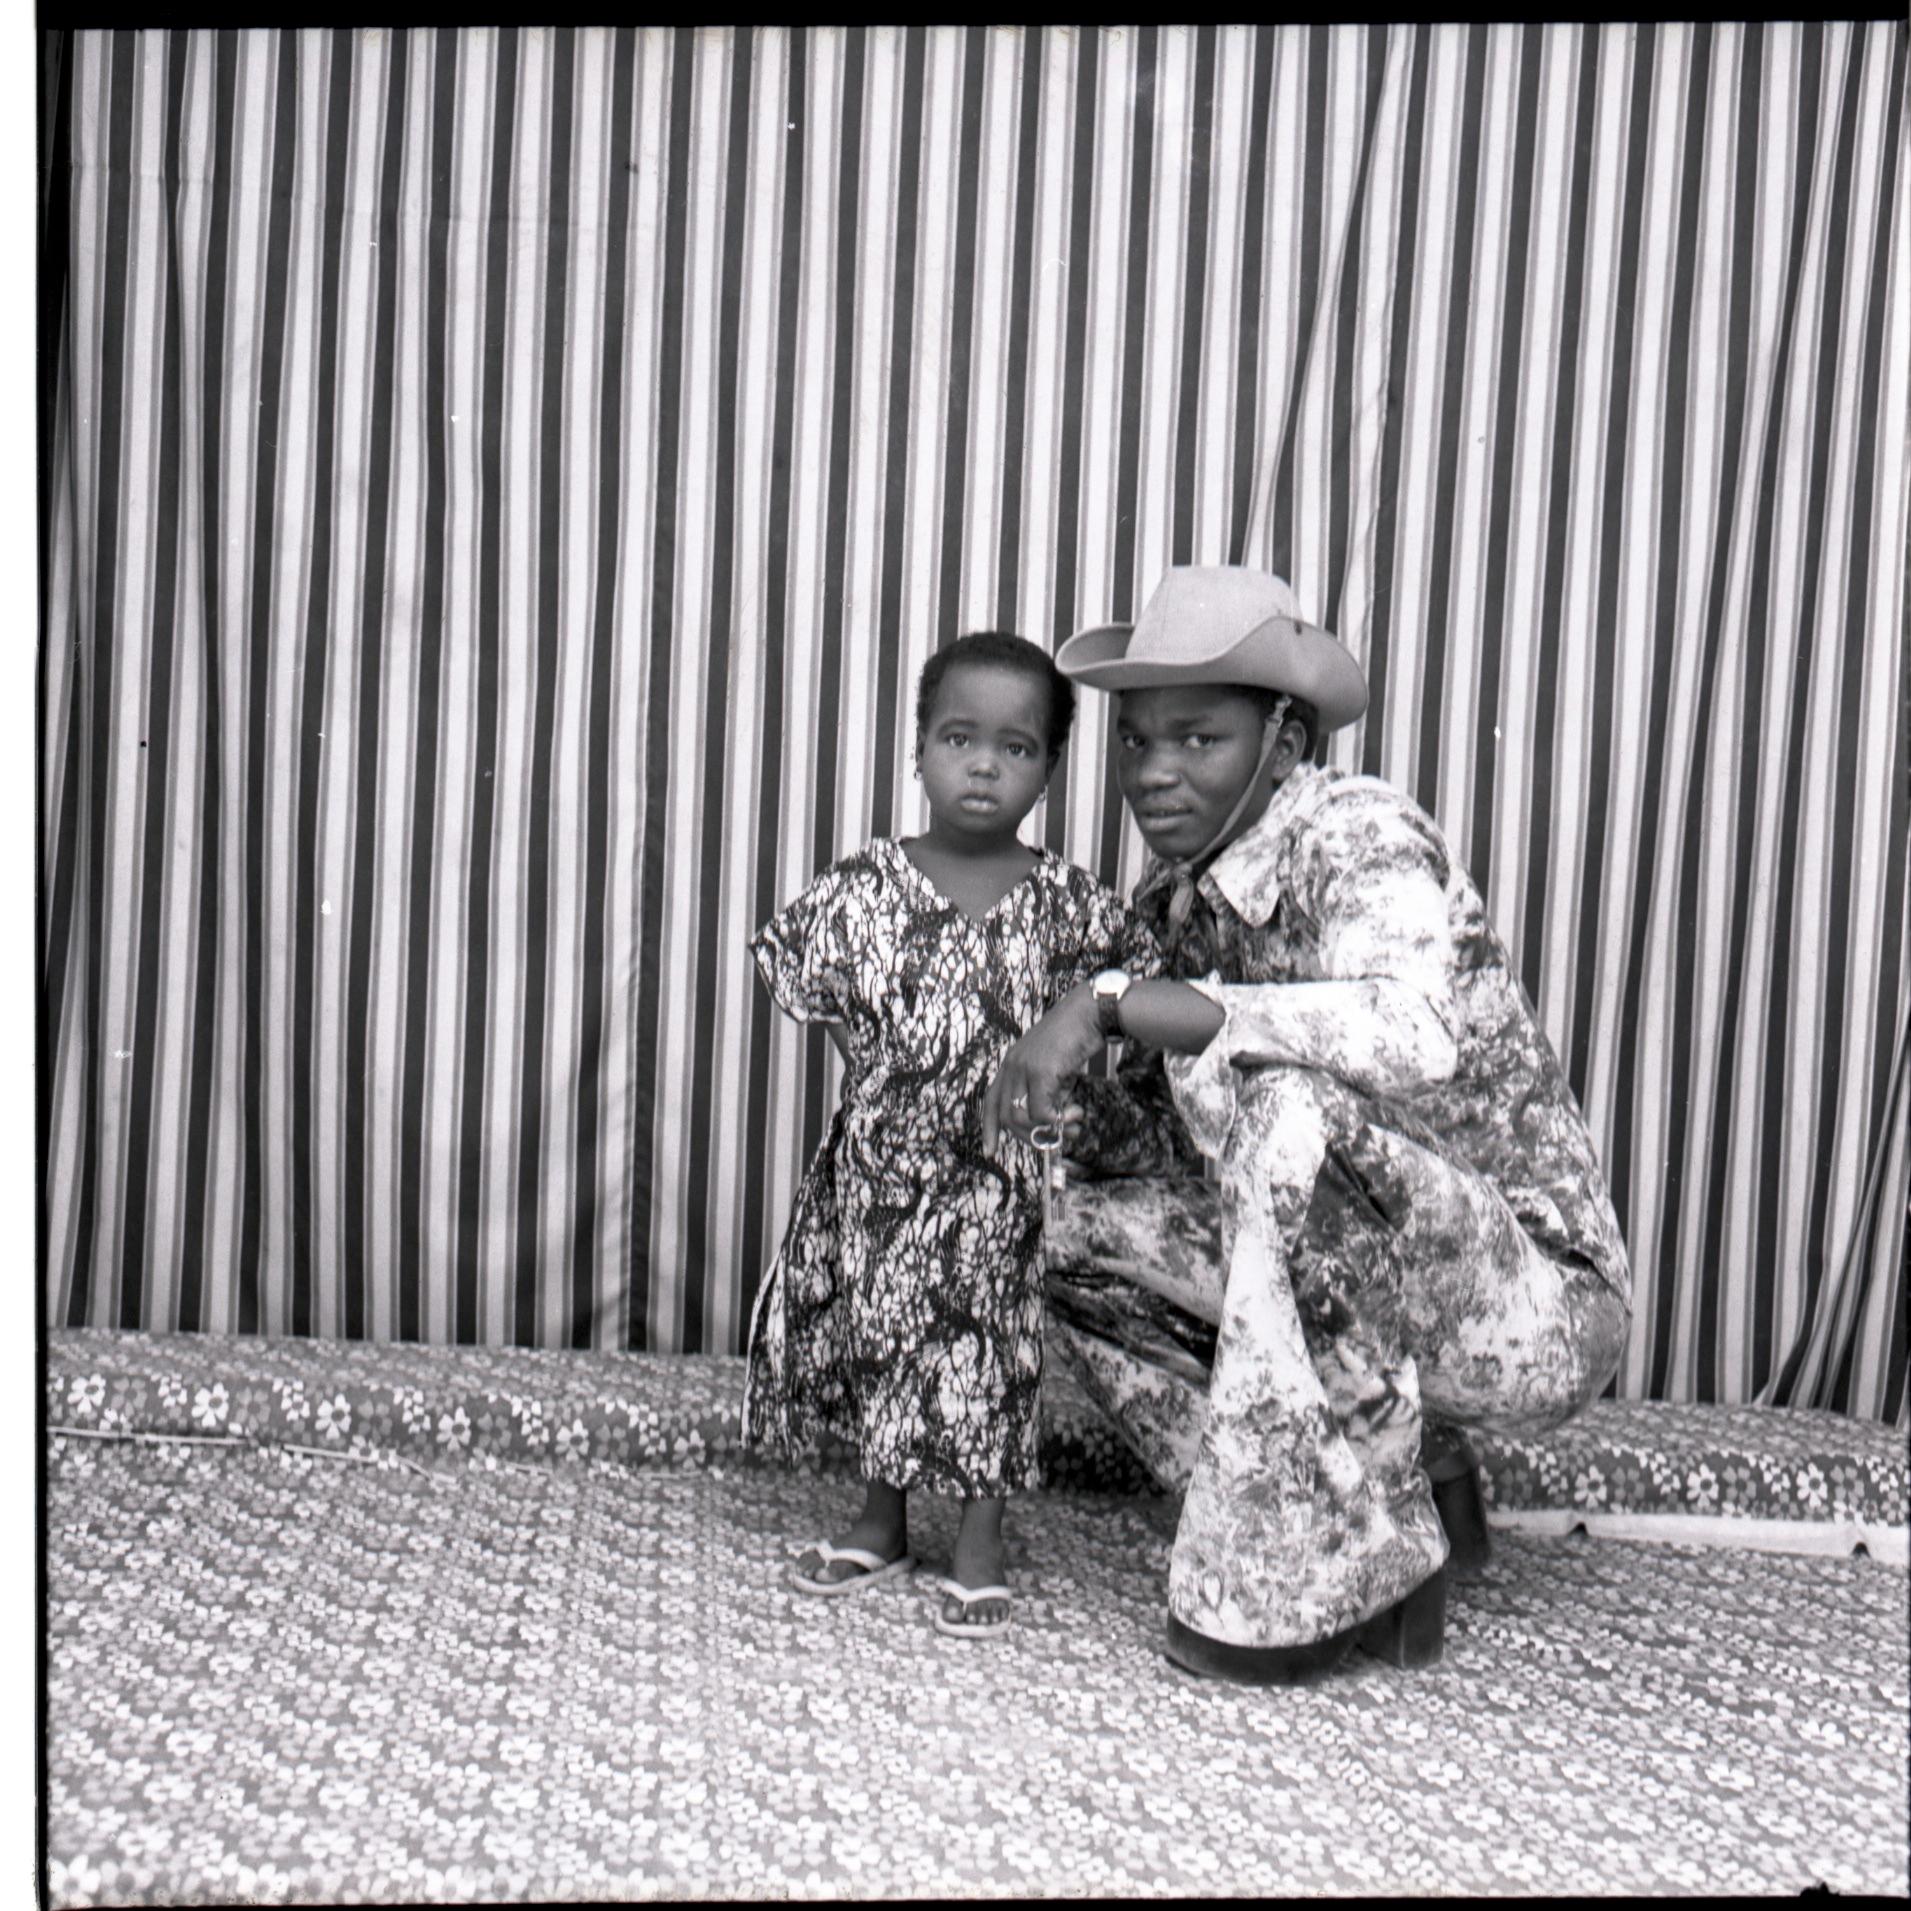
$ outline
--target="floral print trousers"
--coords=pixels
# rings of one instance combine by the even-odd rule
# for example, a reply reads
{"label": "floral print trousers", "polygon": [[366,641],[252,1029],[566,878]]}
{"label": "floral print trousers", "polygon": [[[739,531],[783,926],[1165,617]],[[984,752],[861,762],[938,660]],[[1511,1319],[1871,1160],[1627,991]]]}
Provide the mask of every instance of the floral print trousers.
{"label": "floral print trousers", "polygon": [[1620,1361],[1630,1304],[1589,1265],[1542,1251],[1489,1180],[1440,1151],[1435,1137],[1402,1135],[1376,1104],[1330,1075],[1300,1067],[1264,1067],[1239,1076],[1234,1117],[1212,1163],[1215,1175],[1071,1183],[1049,1224],[1048,1291],[1059,1343],[1160,1484],[1185,1495],[1170,1568],[1169,1609],[1184,1624],[1212,1638],[1244,1646],[1303,1645],[1359,1622],[1401,1598],[1443,1565],[1447,1549],[1420,1457],[1430,1415],[1434,1442],[1469,1428],[1519,1435],[1563,1423],[1601,1393]]}

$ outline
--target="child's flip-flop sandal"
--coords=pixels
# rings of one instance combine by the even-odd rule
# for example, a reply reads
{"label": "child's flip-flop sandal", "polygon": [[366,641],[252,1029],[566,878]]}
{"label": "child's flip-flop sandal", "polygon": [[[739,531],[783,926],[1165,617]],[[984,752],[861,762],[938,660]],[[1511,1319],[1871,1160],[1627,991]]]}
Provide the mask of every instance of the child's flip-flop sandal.
{"label": "child's flip-flop sandal", "polygon": [[[993,1637],[1006,1632],[1012,1623],[1012,1611],[993,1621],[949,1620],[939,1605],[934,1615],[935,1628],[940,1633],[951,1637],[980,1638]],[[952,1579],[943,1578],[935,1584],[939,1595],[956,1600],[966,1612],[976,1603],[997,1600],[1007,1607],[1012,1605],[1012,1590],[1005,1585],[965,1588]]]}
{"label": "child's flip-flop sandal", "polygon": [[834,1596],[862,1591],[879,1582],[912,1570],[915,1563],[913,1556],[906,1551],[894,1560],[886,1560],[868,1549],[835,1546],[826,1540],[820,1539],[808,1544],[798,1558],[815,1551],[824,1567],[841,1560],[861,1569],[839,1578],[823,1578],[806,1575],[797,1564],[791,1567],[791,1581],[800,1591],[817,1596]]}

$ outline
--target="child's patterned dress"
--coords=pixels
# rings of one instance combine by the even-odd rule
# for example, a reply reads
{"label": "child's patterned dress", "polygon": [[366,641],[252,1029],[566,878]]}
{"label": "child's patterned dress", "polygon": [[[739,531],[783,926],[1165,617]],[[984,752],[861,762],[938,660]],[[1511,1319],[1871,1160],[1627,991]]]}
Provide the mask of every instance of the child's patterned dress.
{"label": "child's patterned dress", "polygon": [[993,1158],[982,1151],[978,1104],[1008,1045],[1068,990],[1107,967],[1158,973],[1159,948],[1114,892],[1049,851],[981,920],[946,898],[893,839],[879,839],[827,870],[752,939],[751,949],[773,998],[794,1018],[842,1023],[850,1055],[842,1103],[799,1190],[786,1236],[754,1307],[743,1416],[745,1442],[789,1455],[827,1433],[856,1445],[864,1478],[960,1496],[993,1497],[1035,1483],[1043,1311],[1039,1174],[1032,1149],[1005,1133]]}

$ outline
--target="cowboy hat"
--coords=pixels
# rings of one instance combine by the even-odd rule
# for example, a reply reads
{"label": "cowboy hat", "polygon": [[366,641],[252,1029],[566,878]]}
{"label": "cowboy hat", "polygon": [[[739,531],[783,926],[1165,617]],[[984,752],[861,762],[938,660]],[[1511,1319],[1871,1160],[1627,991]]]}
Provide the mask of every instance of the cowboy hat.
{"label": "cowboy hat", "polygon": [[1282,578],[1246,567],[1178,566],[1168,568],[1134,624],[1098,625],[1075,634],[1057,651],[1057,667],[1073,680],[1106,691],[1198,684],[1251,684],[1304,699],[1316,709],[1323,732],[1355,722],[1367,705],[1367,689],[1362,671],[1346,648],[1328,632],[1299,616],[1291,588]]}

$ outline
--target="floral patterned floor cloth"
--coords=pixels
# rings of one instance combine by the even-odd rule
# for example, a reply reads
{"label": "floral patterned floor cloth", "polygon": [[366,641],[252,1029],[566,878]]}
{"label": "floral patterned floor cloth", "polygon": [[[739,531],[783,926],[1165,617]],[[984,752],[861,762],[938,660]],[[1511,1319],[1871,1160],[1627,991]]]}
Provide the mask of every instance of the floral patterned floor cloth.
{"label": "floral patterned floor cloth", "polygon": [[[1904,1786],[1911,1736],[1906,1573],[1880,1560],[1501,1533],[1489,1578],[1455,1590],[1443,1663],[1411,1675],[1362,1657],[1322,1688],[1261,1693],[1191,1681],[1159,1655],[1172,1501],[1070,1490],[1030,1497],[1010,1514],[1015,1628],[986,1646],[935,1635],[928,1591],[905,1580],[835,1601],[803,1598],[782,1581],[794,1548],[839,1523],[854,1492],[840,1479],[736,1466],[717,1418],[694,1452],[681,1418],[710,1403],[709,1374],[662,1375],[641,1437],[666,1449],[638,1467],[574,1433],[593,1383],[490,1354],[58,1335],[49,1387],[52,1421],[162,1440],[51,1437],[47,1505],[49,1838],[53,1905],[1103,1894],[1866,1891],[1908,1895]],[[929,1503],[912,1536],[928,1567],[947,1565],[955,1509]],[[433,1455],[450,1391],[483,1407]]]}
{"label": "floral patterned floor cloth", "polygon": [[[1409,1675],[1364,1658],[1324,1688],[1284,1693],[1208,1686],[1176,1672],[1158,1653],[1171,1512],[1165,1502],[1045,1494],[1013,1514],[1014,1631],[986,1647],[934,1634],[929,1594],[906,1581],[823,1602],[781,1583],[793,1547],[842,1515],[841,1483],[714,1470],[371,1468],[271,1453],[70,1442],[52,1466],[48,1723],[53,1904],[613,1898],[1402,1892],[1906,1891],[1907,1635],[1904,1574],[1884,1563],[1574,1539],[1503,1538],[1492,1577],[1456,1596],[1443,1663]],[[918,1550],[946,1564],[954,1520],[939,1506],[916,1526]]]}

